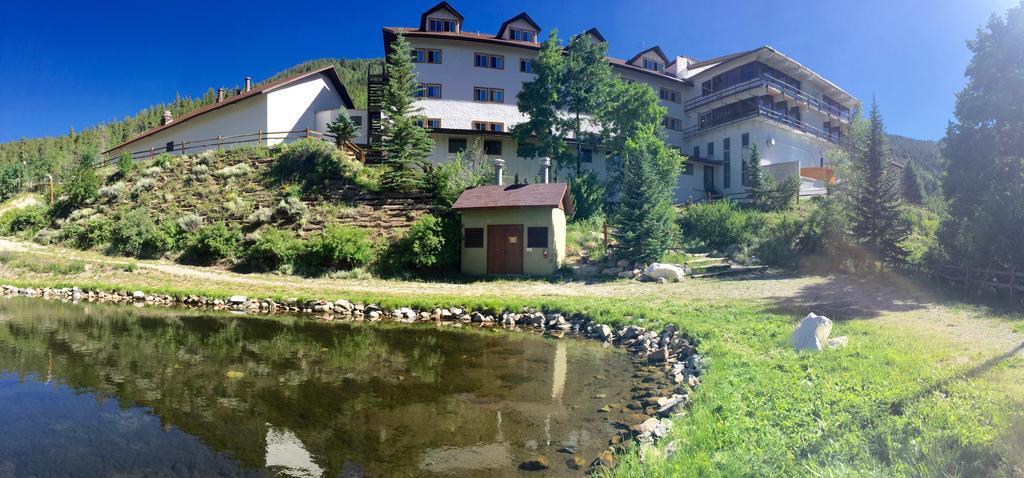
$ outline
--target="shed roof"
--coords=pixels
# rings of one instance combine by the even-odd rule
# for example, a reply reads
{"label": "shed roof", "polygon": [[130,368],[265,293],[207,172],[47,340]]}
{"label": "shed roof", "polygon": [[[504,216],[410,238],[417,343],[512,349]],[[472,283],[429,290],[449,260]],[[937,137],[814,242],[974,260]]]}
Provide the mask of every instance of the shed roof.
{"label": "shed roof", "polygon": [[451,208],[456,210],[519,207],[546,207],[563,209],[568,217],[573,214],[573,204],[567,183],[538,183],[540,184],[498,185],[490,185],[474,187],[463,192]]}

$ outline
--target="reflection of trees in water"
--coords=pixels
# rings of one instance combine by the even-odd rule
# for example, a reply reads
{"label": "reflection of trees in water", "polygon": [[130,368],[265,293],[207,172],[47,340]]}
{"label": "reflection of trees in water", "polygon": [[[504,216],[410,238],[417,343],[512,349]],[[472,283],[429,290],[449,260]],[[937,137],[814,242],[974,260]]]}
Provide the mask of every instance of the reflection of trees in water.
{"label": "reflection of trees in water", "polygon": [[[494,436],[494,413],[467,414],[450,396],[475,392],[486,378],[462,374],[467,367],[500,342],[503,353],[496,359],[522,363],[528,354],[520,337],[511,345],[506,338],[430,329],[412,330],[405,326],[375,325],[326,326],[306,320],[265,320],[219,315],[185,314],[98,305],[67,305],[33,300],[0,302],[0,308],[17,319],[0,322],[0,367],[26,374],[48,375],[77,390],[92,392],[100,399],[114,395],[123,407],[150,406],[165,425],[180,428],[216,450],[229,452],[248,467],[262,467],[266,458],[268,423],[291,431],[333,476],[349,461],[392,463],[395,467],[409,466],[417,458],[404,452],[436,430],[418,430],[457,417],[452,426],[466,433]],[[477,417],[489,423],[486,427],[474,427]]]}

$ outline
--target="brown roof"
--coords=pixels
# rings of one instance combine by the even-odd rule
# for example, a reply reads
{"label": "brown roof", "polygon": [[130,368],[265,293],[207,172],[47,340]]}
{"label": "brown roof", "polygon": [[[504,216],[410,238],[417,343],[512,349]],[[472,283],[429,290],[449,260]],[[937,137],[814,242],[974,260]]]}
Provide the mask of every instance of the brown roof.
{"label": "brown roof", "polygon": [[426,11],[421,15],[420,28],[422,30],[426,30],[426,24],[428,16],[432,13],[442,10],[447,10],[457,17],[460,24],[464,19],[463,15],[460,13],[446,1],[440,1],[438,4]]}
{"label": "brown roof", "polygon": [[[385,54],[390,54],[391,46],[397,34],[401,33],[408,38],[429,38],[459,40],[500,45],[538,51],[542,48],[540,44],[497,38],[493,35],[488,35],[463,31],[457,32],[428,32],[406,27],[383,27],[383,34],[385,49]],[[648,75],[689,86],[692,86],[692,82],[669,75],[649,70],[629,64],[625,61],[618,58],[606,57],[612,67],[625,69]]]}
{"label": "brown roof", "polygon": [[463,192],[451,208],[456,210],[519,207],[546,207],[563,209],[567,216],[572,216],[573,206],[567,183],[541,183],[539,184],[513,185],[490,185],[474,187]]}
{"label": "brown roof", "polygon": [[661,58],[663,62],[667,64],[669,60],[660,47],[657,45],[646,49],[640,52],[626,62],[631,64],[638,60],[645,54],[649,52],[653,52]]}
{"label": "brown roof", "polygon": [[325,74],[338,91],[346,108],[353,109],[354,105],[337,72],[333,66],[327,66],[316,70],[287,77],[280,80],[255,86],[252,90],[235,95],[218,102],[194,110],[178,118],[174,118],[172,122],[152,128],[139,134],[127,141],[111,148],[103,153],[106,153],[182,123],[188,120],[206,113],[262,94],[271,92],[284,86],[317,74]]}

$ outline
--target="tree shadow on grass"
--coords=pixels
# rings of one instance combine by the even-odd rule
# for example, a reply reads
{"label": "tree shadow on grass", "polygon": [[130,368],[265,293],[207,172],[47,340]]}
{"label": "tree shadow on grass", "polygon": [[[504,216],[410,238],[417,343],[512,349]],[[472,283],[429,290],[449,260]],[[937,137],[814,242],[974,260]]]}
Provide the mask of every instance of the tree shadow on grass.
{"label": "tree shadow on grass", "polygon": [[929,308],[940,302],[933,293],[914,280],[892,272],[866,274],[839,274],[827,276],[825,281],[806,285],[795,294],[773,297],[771,308],[774,313],[802,315],[812,312],[827,316],[834,320],[872,319],[891,312],[910,312]]}

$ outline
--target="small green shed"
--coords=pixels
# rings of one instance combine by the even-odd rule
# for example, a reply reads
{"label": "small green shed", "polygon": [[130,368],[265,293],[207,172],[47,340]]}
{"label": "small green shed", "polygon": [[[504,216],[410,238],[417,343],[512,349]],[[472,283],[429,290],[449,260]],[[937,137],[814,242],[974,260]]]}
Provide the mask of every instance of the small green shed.
{"label": "small green shed", "polygon": [[568,185],[564,183],[543,183],[523,185],[494,185],[480,186],[465,190],[452,207],[462,215],[463,239],[461,255],[463,273],[473,275],[550,275],[562,266],[566,253],[566,221],[573,213],[573,205]]}

